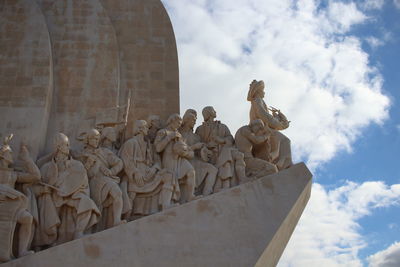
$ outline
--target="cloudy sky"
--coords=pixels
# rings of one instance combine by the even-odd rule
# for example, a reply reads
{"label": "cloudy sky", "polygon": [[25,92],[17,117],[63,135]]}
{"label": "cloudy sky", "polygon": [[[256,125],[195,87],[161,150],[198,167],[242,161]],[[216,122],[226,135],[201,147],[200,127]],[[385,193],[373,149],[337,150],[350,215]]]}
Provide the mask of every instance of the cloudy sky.
{"label": "cloudy sky", "polygon": [[175,30],[178,46],[181,85],[181,111],[194,107],[199,113],[204,106],[213,105],[217,111],[218,119],[228,125],[233,133],[241,126],[248,123],[249,104],[246,100],[248,86],[253,79],[264,80],[267,88],[266,103],[281,109],[291,121],[291,127],[284,132],[292,141],[293,155],[296,161],[305,161],[314,174],[314,182],[311,199],[280,261],[279,266],[394,266],[400,266],[400,171],[399,167],[400,137],[400,87],[400,0],[333,1],[296,0],[162,0],[169,13]]}

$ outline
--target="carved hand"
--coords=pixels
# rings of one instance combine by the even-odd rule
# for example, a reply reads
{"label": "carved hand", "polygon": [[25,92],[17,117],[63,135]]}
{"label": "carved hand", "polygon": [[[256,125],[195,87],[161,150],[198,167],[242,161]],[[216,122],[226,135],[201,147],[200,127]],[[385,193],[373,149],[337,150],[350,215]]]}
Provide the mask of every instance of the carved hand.
{"label": "carved hand", "polygon": [[142,175],[140,174],[136,174],[135,176],[135,180],[136,184],[140,187],[144,186],[144,180]]}
{"label": "carved hand", "polygon": [[181,139],[182,137],[180,133],[176,131],[172,133],[171,134],[171,139]]}
{"label": "carved hand", "polygon": [[103,166],[101,168],[102,173],[106,176],[110,177],[113,176],[111,171],[107,168]]}
{"label": "carved hand", "polygon": [[215,136],[214,139],[215,142],[219,144],[224,144],[225,143],[225,139],[218,136]]}
{"label": "carved hand", "polygon": [[198,150],[203,148],[205,144],[203,143],[197,143],[191,146],[192,151],[193,150]]}

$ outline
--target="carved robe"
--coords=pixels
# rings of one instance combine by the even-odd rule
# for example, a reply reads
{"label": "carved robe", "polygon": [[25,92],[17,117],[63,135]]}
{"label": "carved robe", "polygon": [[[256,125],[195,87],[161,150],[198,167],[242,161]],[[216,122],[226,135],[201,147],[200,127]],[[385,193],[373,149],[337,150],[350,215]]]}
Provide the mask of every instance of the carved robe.
{"label": "carved robe", "polygon": [[[116,176],[123,168],[123,161],[110,150],[101,146],[100,148],[94,149],[86,148],[83,154],[84,162],[89,159],[94,161],[93,166],[88,171],[90,190],[90,195],[96,204],[102,214],[102,219],[97,226],[97,230],[101,230],[113,226],[113,221],[114,215],[109,207],[114,201],[114,197],[122,199],[122,193],[119,185],[120,179]],[[102,169],[108,169],[111,171],[112,177],[103,174]]]}
{"label": "carved robe", "polygon": [[0,169],[0,238],[0,262],[5,262],[10,260],[14,258],[12,251],[12,247],[17,217],[18,213],[23,210],[28,210],[28,200],[26,196],[22,193],[14,189],[15,184],[17,180],[17,176],[12,169]]}
{"label": "carved robe", "polygon": [[56,162],[53,160],[45,164],[41,169],[42,176],[44,181],[48,181],[48,184],[57,189],[52,191],[52,198],[55,208],[57,209],[61,224],[58,229],[58,234],[57,243],[60,244],[72,240],[76,231],[82,231],[87,230],[97,223],[100,215],[100,212],[93,200],[90,197],[90,192],[87,174],[85,169],[81,162],[72,159],[68,159],[65,164],[66,168],[59,171]]}
{"label": "carved robe", "polygon": [[214,152],[213,158],[211,159],[211,163],[219,169],[218,173],[218,177],[222,179],[232,178],[234,175],[234,160],[232,157],[232,144],[219,144],[216,140],[217,138],[221,138],[227,141],[233,141],[233,138],[228,127],[224,124],[219,121],[206,121],[196,129],[196,134],[200,136],[202,142],[206,143],[209,148]]}
{"label": "carved robe", "polygon": [[[173,173],[175,179],[178,180],[184,178],[189,171],[194,171],[194,169],[190,162],[185,158],[180,157],[176,157],[173,152],[173,146],[176,140],[171,140],[167,137],[172,131],[166,129],[162,129],[158,131],[157,136],[155,140],[155,145],[158,151],[162,152],[162,167]],[[176,193],[179,194],[179,192]]]}
{"label": "carved robe", "polygon": [[[135,136],[124,143],[120,152],[120,156],[124,163],[124,168],[126,175],[128,185],[127,188],[128,193],[133,205],[133,213],[139,215],[147,215],[159,211],[159,206],[162,200],[160,194],[163,188],[172,191],[176,191],[179,187],[174,179],[166,179],[165,170],[158,171],[156,167],[161,168],[160,163],[154,162],[155,157],[154,156],[153,146],[147,141],[141,140],[139,136]],[[139,185],[134,178],[137,176],[143,177],[144,185]],[[175,194],[175,200],[177,200],[176,196]]]}
{"label": "carved robe", "polygon": [[279,131],[285,129],[289,126],[287,120],[283,122],[279,120],[270,114],[267,106],[263,99],[256,97],[251,102],[250,117],[250,121],[257,119],[261,119],[268,127],[272,129],[272,132],[269,146],[268,142],[254,147],[254,153],[256,158],[260,158],[264,160],[269,161],[276,164],[279,170],[281,170],[290,167],[292,164],[291,150],[289,138]]}
{"label": "carved robe", "polygon": [[259,158],[255,158],[252,152],[253,146],[261,144],[268,144],[268,136],[260,136],[256,135],[251,131],[250,127],[246,125],[242,127],[236,132],[235,136],[235,140],[237,148],[244,154],[244,159],[246,168],[246,172],[247,176],[252,177],[258,178],[264,176],[277,172],[276,166],[269,162],[265,160]]}
{"label": "carved robe", "polygon": [[[206,179],[210,179],[207,182],[206,190],[204,190],[206,195],[212,192],[212,189],[215,183],[216,177],[218,170],[215,166],[207,162],[202,159],[197,151],[194,158],[190,160],[190,164],[191,163],[195,169],[196,184],[196,188],[200,188]],[[180,130],[184,141],[190,146],[194,145],[201,142],[200,136],[199,136],[191,131],[186,131]],[[210,187],[209,190],[207,187]]]}

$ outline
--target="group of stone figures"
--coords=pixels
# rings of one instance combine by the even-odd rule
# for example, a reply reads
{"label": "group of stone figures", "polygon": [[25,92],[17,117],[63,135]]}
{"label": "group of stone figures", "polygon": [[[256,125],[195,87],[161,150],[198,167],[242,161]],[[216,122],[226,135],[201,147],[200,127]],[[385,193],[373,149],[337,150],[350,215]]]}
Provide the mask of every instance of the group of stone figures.
{"label": "group of stone figures", "polygon": [[278,131],[289,127],[289,122],[279,110],[268,108],[264,101],[264,83],[260,81],[252,81],[247,98],[251,102],[250,123],[237,131],[234,139],[226,125],[216,120],[216,113],[212,106],[205,107],[202,111],[204,122],[194,131],[198,113],[192,109],[187,110],[181,119],[180,114],[172,114],[163,126],[159,116],[153,115],[146,120],[139,120],[134,123],[133,137],[127,140],[118,140],[115,128],[91,129],[79,137],[84,143],[84,148],[80,151],[70,150],[69,137],[59,132],[54,141],[54,151],[34,162],[30,157],[26,146],[21,145],[20,159],[23,163],[23,168],[17,169],[11,168],[13,163],[12,152],[9,143],[12,137],[6,138],[0,150],[0,250],[0,261],[7,261],[13,258],[13,250],[20,257],[37,251],[78,238],[87,233],[91,233],[116,226],[139,217],[151,214],[231,187],[241,183],[277,172],[292,165],[289,139]]}

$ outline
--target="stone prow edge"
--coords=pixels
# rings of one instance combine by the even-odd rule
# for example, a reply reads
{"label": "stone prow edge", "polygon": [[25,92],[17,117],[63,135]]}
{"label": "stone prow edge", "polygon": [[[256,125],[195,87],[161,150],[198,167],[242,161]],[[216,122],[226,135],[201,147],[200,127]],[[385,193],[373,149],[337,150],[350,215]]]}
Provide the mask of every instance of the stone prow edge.
{"label": "stone prow edge", "polygon": [[[284,250],[279,249],[283,246],[285,247],[289,241],[306,206],[311,196],[312,180],[313,175],[311,173],[303,162],[295,165],[303,165],[303,168],[307,170],[307,175],[310,179],[303,191],[287,216],[262,254],[254,266],[257,267],[271,267],[276,266],[282,255]],[[293,214],[298,216],[288,216]]]}

